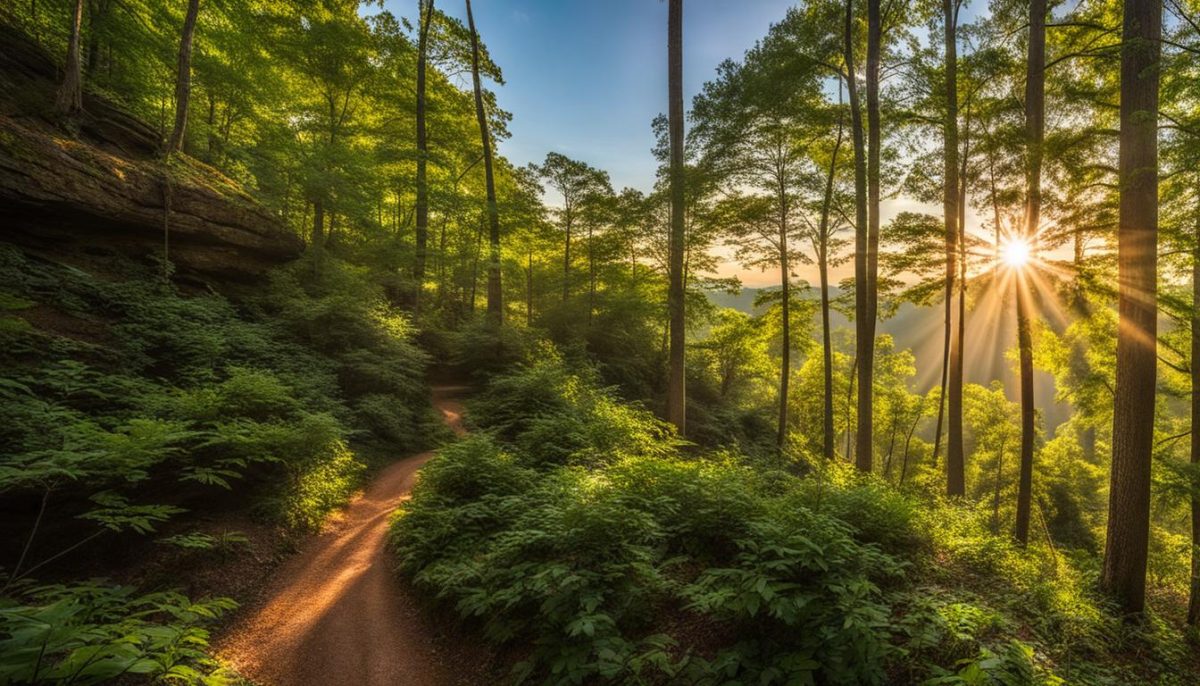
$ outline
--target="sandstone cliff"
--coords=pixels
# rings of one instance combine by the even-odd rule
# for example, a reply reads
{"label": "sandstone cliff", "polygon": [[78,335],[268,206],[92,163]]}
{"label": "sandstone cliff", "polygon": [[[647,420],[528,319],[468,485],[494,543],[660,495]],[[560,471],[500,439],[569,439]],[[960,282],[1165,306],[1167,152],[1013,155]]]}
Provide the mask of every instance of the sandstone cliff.
{"label": "sandstone cliff", "polygon": [[180,274],[205,278],[251,280],[270,267],[297,257],[303,242],[239,186],[218,171],[183,155],[165,164],[158,153],[160,136],[154,129],[95,94],[85,93],[83,116],[66,129],[49,115],[57,82],[56,67],[50,57],[15,30],[0,25],[0,147],[0,240],[46,249],[113,248],[140,257],[162,255],[164,248]]}

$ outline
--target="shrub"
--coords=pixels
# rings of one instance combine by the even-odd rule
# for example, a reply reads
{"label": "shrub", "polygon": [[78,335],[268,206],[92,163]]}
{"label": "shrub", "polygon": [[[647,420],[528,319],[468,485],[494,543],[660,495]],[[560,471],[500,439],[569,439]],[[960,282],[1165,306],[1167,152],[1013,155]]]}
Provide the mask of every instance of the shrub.
{"label": "shrub", "polygon": [[[27,256],[16,248],[0,247],[0,277],[10,311],[31,316],[34,326],[0,329],[0,441],[8,448],[0,458],[0,493],[27,503],[49,500],[44,526],[34,528],[35,509],[15,525],[49,533],[96,511],[92,501],[103,493],[124,499],[129,509],[155,507],[164,518],[179,509],[153,505],[174,482],[189,491],[164,498],[200,502],[206,489],[244,488],[250,505],[287,525],[310,529],[352,493],[364,469],[345,442],[351,435],[389,440],[392,451],[406,451],[421,443],[431,423],[423,377],[426,358],[412,343],[407,319],[390,310],[375,291],[353,292],[363,282],[358,272],[332,261],[324,279],[303,279],[295,266],[276,274],[276,288],[256,302],[233,303],[216,293],[184,295],[143,267],[116,257],[105,258],[105,277]],[[339,327],[332,334],[319,328],[330,321]],[[26,560],[25,569],[54,558]],[[269,311],[288,313],[276,319]]]}
{"label": "shrub", "polygon": [[288,525],[299,529],[314,530],[319,527],[329,513],[347,501],[357,485],[364,466],[341,440],[334,440],[310,449],[310,455],[292,469],[292,487],[285,492],[282,504],[282,518]]}
{"label": "shrub", "polygon": [[1154,616],[1133,630],[1114,617],[1096,591],[1095,558],[1035,545],[1022,548],[990,531],[990,511],[965,503],[914,497],[840,463],[820,464],[801,477],[776,462],[728,452],[684,455],[656,420],[597,386],[590,372],[572,373],[551,350],[510,373],[498,376],[471,406],[471,420],[483,430],[429,461],[413,496],[394,519],[390,541],[403,573],[495,643],[521,647],[516,679],[550,683],[1079,684],[1172,682],[1189,655],[1177,630]]}
{"label": "shrub", "polygon": [[209,634],[203,627],[236,606],[231,600],[221,598],[194,602],[175,592],[163,592],[137,596],[135,589],[96,582],[68,586],[58,585],[27,589],[21,602],[0,598],[0,682],[31,684],[102,684],[127,675],[158,679],[172,683],[212,686],[234,683],[233,675],[224,671],[206,652]]}
{"label": "shrub", "polygon": [[484,393],[471,403],[469,415],[473,424],[495,433],[502,439],[514,442],[523,461],[533,466],[543,466],[571,464],[594,466],[611,463],[626,455],[666,455],[672,450],[671,429],[647,411],[618,401],[612,390],[597,388],[589,377],[570,373],[561,357],[547,347],[533,361],[495,379]]}
{"label": "shrub", "polygon": [[455,330],[440,332],[438,347],[442,349],[448,372],[456,378],[469,378],[478,381],[484,381],[501,372],[510,369],[525,360],[531,352],[533,339],[528,331],[508,326],[497,327],[484,317],[476,317],[465,322]]}
{"label": "shrub", "polygon": [[[669,432],[647,412],[625,405],[585,377],[569,373],[558,356],[543,353],[539,359],[496,379],[471,407],[473,421],[487,430],[441,452],[425,466],[414,495],[395,518],[390,539],[403,571],[465,619],[478,621],[491,641],[534,646],[515,674],[552,683],[582,683],[595,678],[623,681],[677,679],[690,683],[761,682],[882,683],[891,654],[890,609],[880,585],[903,573],[904,564],[864,538],[866,529],[886,529],[886,518],[907,532],[905,508],[894,504],[861,515],[864,531],[820,508],[852,510],[859,486],[827,482],[819,499],[809,483],[784,473],[756,469],[734,458],[686,459],[677,453]],[[692,652],[687,626],[720,637],[701,654]]]}

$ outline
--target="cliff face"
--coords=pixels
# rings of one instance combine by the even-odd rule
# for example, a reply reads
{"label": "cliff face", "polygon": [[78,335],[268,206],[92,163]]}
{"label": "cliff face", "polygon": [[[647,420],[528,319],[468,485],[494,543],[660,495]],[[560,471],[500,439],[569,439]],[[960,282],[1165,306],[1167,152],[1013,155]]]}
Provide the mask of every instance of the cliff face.
{"label": "cliff face", "polygon": [[180,155],[167,164],[159,159],[159,136],[152,128],[94,94],[85,94],[83,113],[69,134],[49,116],[57,83],[56,67],[50,57],[16,31],[0,24],[0,166],[0,240],[53,250],[104,246],[139,256],[161,256],[166,243],[169,257],[179,273],[206,279],[248,280],[299,255],[304,245],[280,220],[219,171]]}

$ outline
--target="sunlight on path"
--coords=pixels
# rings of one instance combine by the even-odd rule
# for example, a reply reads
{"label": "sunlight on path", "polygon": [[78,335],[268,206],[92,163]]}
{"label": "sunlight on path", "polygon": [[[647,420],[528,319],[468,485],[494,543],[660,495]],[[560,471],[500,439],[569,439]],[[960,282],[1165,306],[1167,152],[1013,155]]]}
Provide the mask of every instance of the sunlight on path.
{"label": "sunlight on path", "polygon": [[[217,643],[217,653],[241,674],[265,686],[360,684],[453,684],[453,670],[438,651],[428,619],[420,614],[416,600],[396,579],[384,544],[391,512],[409,496],[419,468],[435,454],[427,451],[400,461],[381,471],[363,495],[349,504],[341,520],[305,545],[303,550],[280,567],[259,604],[248,608]],[[434,388],[434,403],[455,433],[462,436],[462,405],[453,397],[463,388]]]}

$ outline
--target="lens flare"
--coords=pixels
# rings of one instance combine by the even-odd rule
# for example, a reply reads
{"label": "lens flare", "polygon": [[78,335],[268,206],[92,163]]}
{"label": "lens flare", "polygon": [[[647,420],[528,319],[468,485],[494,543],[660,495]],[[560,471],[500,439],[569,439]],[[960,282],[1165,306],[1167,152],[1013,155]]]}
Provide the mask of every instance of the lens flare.
{"label": "lens flare", "polygon": [[1030,260],[1030,247],[1027,241],[1017,239],[1011,241],[1002,247],[1001,257],[1004,263],[1012,268],[1022,268],[1028,264]]}

